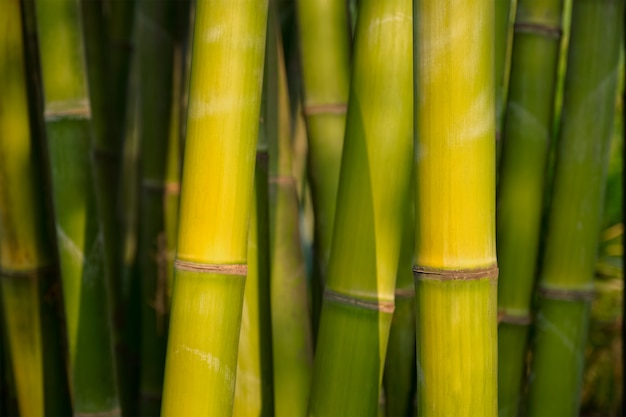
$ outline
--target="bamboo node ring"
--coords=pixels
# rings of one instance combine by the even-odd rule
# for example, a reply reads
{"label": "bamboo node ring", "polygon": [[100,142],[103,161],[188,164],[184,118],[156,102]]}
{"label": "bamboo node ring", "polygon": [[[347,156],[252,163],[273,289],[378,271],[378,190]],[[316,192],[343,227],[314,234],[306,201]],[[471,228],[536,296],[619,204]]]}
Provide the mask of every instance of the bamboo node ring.
{"label": "bamboo node ring", "polygon": [[551,288],[544,286],[539,286],[538,291],[539,295],[549,299],[567,301],[592,301],[595,293],[593,289],[589,288],[581,289],[563,289]]}
{"label": "bamboo node ring", "polygon": [[121,409],[118,407],[111,410],[98,412],[81,412],[74,414],[78,417],[113,417],[121,415]]}
{"label": "bamboo node ring", "polygon": [[529,326],[532,322],[532,318],[529,314],[521,315],[516,315],[507,313],[503,310],[498,310],[498,323],[503,323],[524,326]]}
{"label": "bamboo node ring", "polygon": [[35,278],[44,274],[51,273],[55,271],[56,267],[55,265],[47,265],[39,267],[20,270],[21,269],[7,269],[0,266],[0,276],[4,278]]}
{"label": "bamboo node ring", "polygon": [[498,269],[497,265],[489,266],[491,267],[472,269],[448,270],[424,267],[415,265],[413,268],[414,277],[418,280],[426,280],[449,281],[453,280],[462,281],[488,279],[493,280],[497,280],[498,276]]}
{"label": "bamboo node ring", "polygon": [[276,175],[278,176],[271,176],[269,179],[269,183],[277,184],[281,185],[290,186],[296,186],[296,181],[294,177],[292,176]]}
{"label": "bamboo node ring", "polygon": [[193,272],[219,274],[231,275],[246,276],[247,274],[247,264],[213,264],[201,263],[176,259],[174,263],[175,269]]}
{"label": "bamboo node ring", "polygon": [[347,103],[329,103],[327,104],[320,104],[304,106],[302,111],[305,116],[321,114],[345,114],[347,110]]}
{"label": "bamboo node ring", "polygon": [[413,288],[407,288],[405,289],[397,288],[394,293],[396,298],[413,298],[415,295],[415,289]]}
{"label": "bamboo node ring", "polygon": [[562,35],[562,31],[559,27],[551,26],[539,23],[527,22],[516,22],[514,25],[514,30],[517,32],[537,34],[540,34],[559,39]]}
{"label": "bamboo node ring", "polygon": [[385,313],[393,313],[395,308],[394,302],[388,302],[364,300],[353,296],[340,293],[329,289],[325,289],[324,294],[324,299],[328,301],[351,306],[358,307],[374,311],[379,311]]}

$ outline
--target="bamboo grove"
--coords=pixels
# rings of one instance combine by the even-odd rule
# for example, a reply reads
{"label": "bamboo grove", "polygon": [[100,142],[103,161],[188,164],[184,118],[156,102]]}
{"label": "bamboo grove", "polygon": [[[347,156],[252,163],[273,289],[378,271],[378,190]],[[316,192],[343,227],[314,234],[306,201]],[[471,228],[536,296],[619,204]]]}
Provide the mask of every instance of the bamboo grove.
{"label": "bamboo grove", "polygon": [[0,14],[0,415],[39,416],[501,416],[619,415],[624,400],[621,343],[623,296],[623,184],[624,0],[2,0]]}

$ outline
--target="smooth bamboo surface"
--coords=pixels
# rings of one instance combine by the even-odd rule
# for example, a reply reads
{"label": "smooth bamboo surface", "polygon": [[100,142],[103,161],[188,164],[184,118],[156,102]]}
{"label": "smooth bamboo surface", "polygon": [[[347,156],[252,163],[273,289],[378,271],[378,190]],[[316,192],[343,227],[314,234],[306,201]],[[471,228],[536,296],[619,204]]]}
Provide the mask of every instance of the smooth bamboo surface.
{"label": "smooth bamboo surface", "polygon": [[212,2],[198,2],[196,8],[189,105],[179,220],[177,255],[167,352],[162,411],[163,416],[193,415],[198,416],[228,415],[232,412],[235,383],[237,355],[245,279],[249,220],[253,193],[252,189],[263,71],[267,10],[267,0],[221,0]]}
{"label": "smooth bamboo surface", "polygon": [[317,332],[323,290],[330,256],[342,151],[344,141],[346,112],[349,89],[350,63],[350,39],[348,11],[344,0],[321,1],[313,0],[302,0],[298,2],[297,13],[300,42],[302,80],[304,93],[303,110],[306,119],[308,152],[307,170],[313,203],[315,221],[314,225],[313,306],[313,331]]}
{"label": "smooth bamboo surface", "polygon": [[331,255],[318,336],[309,414],[318,416],[337,415],[374,416],[378,413],[379,396],[394,303],[394,296],[405,212],[409,194],[413,151],[412,134],[412,28],[411,2],[404,0],[385,1],[365,0],[360,3],[356,31],[345,143],[343,153]]}
{"label": "smooth bamboo surface", "polygon": [[548,227],[543,261],[538,288],[539,305],[536,317],[536,332],[528,398],[528,416],[576,416],[579,412],[586,337],[589,317],[590,300],[600,232],[604,197],[605,177],[613,125],[619,63],[619,50],[623,36],[624,1],[620,0],[592,1],[573,2],[570,40],[559,141],[557,151],[552,201],[548,219]]}
{"label": "smooth bamboo surface", "polygon": [[113,416],[120,414],[115,375],[104,268],[104,258],[102,236],[98,226],[90,152],[91,138],[91,114],[84,57],[80,4],[74,0],[43,0],[36,3],[38,31],[40,42],[42,77],[45,102],[44,111],[52,181],[52,193],[56,219],[56,231],[62,273],[74,409],[74,415],[103,412]]}
{"label": "smooth bamboo surface", "polygon": [[269,168],[270,274],[270,298],[274,396],[275,416],[304,416],[309,402],[313,356],[312,336],[305,267],[299,228],[300,213],[298,202],[297,187],[292,168],[293,163],[289,98],[287,88],[287,78],[277,10],[274,2],[270,0],[266,61],[266,83],[267,103],[265,115],[269,156]]}
{"label": "smooth bamboo surface", "polygon": [[539,249],[545,177],[552,134],[554,99],[556,87],[559,56],[563,0],[518,0],[506,121],[504,131],[499,184],[497,220],[497,245],[500,271],[498,293],[498,304],[500,320],[499,348],[499,415],[516,417],[519,413],[522,400],[522,389],[525,378],[523,365],[525,361],[527,328],[531,320],[531,303]]}
{"label": "smooth bamboo surface", "polygon": [[416,289],[418,416],[478,415],[495,416],[497,412],[497,364],[495,218],[495,149],[494,47],[494,4],[492,0],[447,1],[415,0],[414,5],[415,27],[415,133],[417,245],[416,256]]}

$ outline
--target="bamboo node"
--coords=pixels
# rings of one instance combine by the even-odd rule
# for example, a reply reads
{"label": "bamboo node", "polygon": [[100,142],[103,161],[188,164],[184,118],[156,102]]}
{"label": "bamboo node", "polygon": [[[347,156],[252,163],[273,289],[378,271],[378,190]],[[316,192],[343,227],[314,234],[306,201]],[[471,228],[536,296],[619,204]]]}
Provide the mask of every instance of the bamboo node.
{"label": "bamboo node", "polygon": [[55,270],[55,265],[48,265],[39,267],[20,270],[21,269],[9,269],[0,267],[0,276],[4,278],[35,278],[42,275],[54,272]]}
{"label": "bamboo node", "polygon": [[89,101],[85,100],[69,100],[67,101],[55,101],[47,103],[44,112],[44,117],[46,121],[52,121],[60,119],[89,119],[91,116],[91,110]]}
{"label": "bamboo node", "polygon": [[172,195],[180,194],[180,183],[172,181],[164,181],[152,179],[142,179],[141,184],[141,188],[149,192],[153,192],[164,193]]}
{"label": "bamboo node", "polygon": [[538,294],[546,298],[555,300],[570,301],[592,301],[594,297],[595,292],[592,288],[578,289],[563,289],[551,288],[544,286],[539,286],[538,290]]}
{"label": "bamboo node", "polygon": [[413,298],[415,295],[415,289],[413,288],[407,288],[403,289],[397,288],[394,293],[396,298]]}
{"label": "bamboo node", "polygon": [[379,311],[385,313],[393,313],[395,308],[394,302],[388,302],[364,300],[350,295],[339,293],[329,289],[325,289],[324,294],[324,300],[325,300],[341,304],[353,306],[375,311]]}
{"label": "bamboo node", "polygon": [[345,114],[347,110],[347,103],[329,103],[327,104],[308,105],[303,107],[302,111],[305,116],[315,115],[320,114]]}
{"label": "bamboo node", "polygon": [[269,160],[269,154],[267,150],[257,150],[256,155],[256,159],[257,163],[263,163],[266,167]]}
{"label": "bamboo node", "polygon": [[544,35],[550,37],[558,39],[562,36],[562,30],[558,27],[543,24],[539,23],[527,22],[515,22],[514,27],[515,32],[536,34],[540,35]]}
{"label": "bamboo node", "polygon": [[532,317],[527,314],[523,315],[519,315],[509,314],[504,311],[506,310],[498,310],[498,324],[503,323],[524,326],[529,326],[532,322]]}
{"label": "bamboo node", "polygon": [[246,276],[247,274],[247,264],[210,264],[187,261],[176,259],[174,263],[176,269],[181,270],[202,273],[233,275]]}
{"label": "bamboo node", "polygon": [[472,269],[448,270],[424,267],[415,265],[413,268],[414,277],[418,280],[432,280],[445,281],[458,280],[462,281],[488,279],[493,280],[497,280],[498,276],[498,268],[495,264],[489,267]]}
{"label": "bamboo node", "polygon": [[121,409],[118,407],[111,410],[106,411],[94,412],[79,412],[74,415],[77,417],[113,417],[120,416],[121,414]]}
{"label": "bamboo node", "polygon": [[278,184],[287,186],[291,186],[295,187],[296,185],[296,181],[294,177],[292,176],[288,176],[278,175],[276,176],[271,176],[269,179],[269,183]]}

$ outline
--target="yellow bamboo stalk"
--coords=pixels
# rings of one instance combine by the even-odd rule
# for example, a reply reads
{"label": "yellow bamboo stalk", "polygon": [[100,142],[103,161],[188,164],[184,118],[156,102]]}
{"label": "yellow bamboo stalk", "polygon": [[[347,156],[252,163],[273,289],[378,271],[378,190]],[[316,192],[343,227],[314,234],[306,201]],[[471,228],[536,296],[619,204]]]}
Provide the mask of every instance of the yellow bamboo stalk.
{"label": "yellow bamboo stalk", "polygon": [[493,44],[494,18],[494,0],[414,0],[415,25],[416,117],[417,211],[418,215],[416,265],[418,408],[419,416],[441,416],[466,415],[495,416],[497,412],[497,337],[495,229],[495,147]]}
{"label": "yellow bamboo stalk", "polygon": [[179,219],[178,243],[163,396],[162,416],[203,416],[228,415],[232,413],[239,336],[247,258],[248,226],[252,200],[252,191],[261,94],[267,13],[267,0],[218,0],[197,2],[187,125],[187,134]]}

